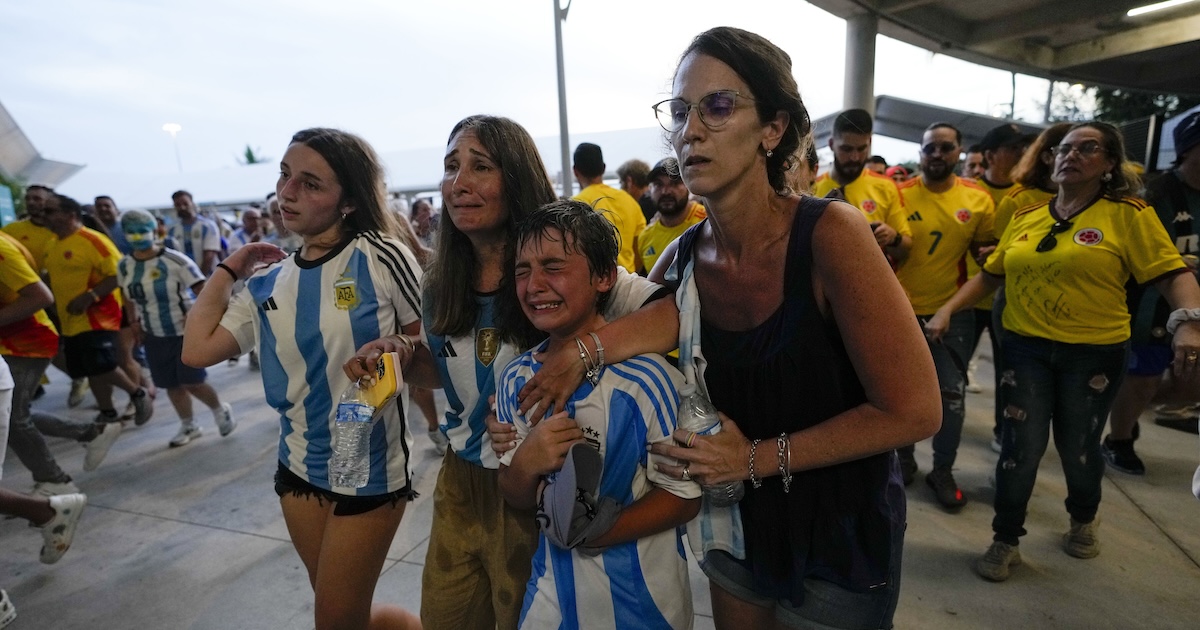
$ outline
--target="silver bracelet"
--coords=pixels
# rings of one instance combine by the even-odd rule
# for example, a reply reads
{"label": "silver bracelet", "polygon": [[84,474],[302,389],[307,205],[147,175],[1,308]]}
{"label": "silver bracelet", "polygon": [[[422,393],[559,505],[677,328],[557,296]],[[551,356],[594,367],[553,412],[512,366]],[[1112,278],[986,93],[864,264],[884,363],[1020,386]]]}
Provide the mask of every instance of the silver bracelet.
{"label": "silver bracelet", "polygon": [[605,357],[604,348],[601,343],[597,333],[593,332],[589,333],[595,344],[597,356],[597,365],[602,367],[605,363]]}
{"label": "silver bracelet", "polygon": [[782,478],[783,487],[785,494],[789,493],[792,479],[790,468],[790,441],[786,433],[781,433],[777,440],[777,444],[779,467],[780,474]]}
{"label": "silver bracelet", "polygon": [[576,336],[575,340],[580,352],[580,357],[584,364],[585,370],[585,379],[594,386],[597,386],[600,376],[600,369],[598,365],[593,364],[591,355],[586,346],[580,338]]}
{"label": "silver bracelet", "polygon": [[762,486],[762,480],[756,477],[755,468],[755,458],[757,446],[763,440],[757,439],[751,441],[751,446],[749,458],[749,477],[752,484],[752,488],[757,489]]}

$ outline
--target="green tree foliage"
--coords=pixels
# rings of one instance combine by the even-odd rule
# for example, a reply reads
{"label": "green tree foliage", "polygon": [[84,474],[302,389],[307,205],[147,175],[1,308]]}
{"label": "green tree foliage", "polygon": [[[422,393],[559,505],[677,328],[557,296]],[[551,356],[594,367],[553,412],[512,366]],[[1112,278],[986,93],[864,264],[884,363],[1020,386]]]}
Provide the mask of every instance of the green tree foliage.
{"label": "green tree foliage", "polygon": [[15,177],[11,177],[0,171],[0,185],[8,188],[11,192],[15,208],[16,216],[20,217],[24,215],[25,211],[24,203],[25,183]]}
{"label": "green tree foliage", "polygon": [[1117,124],[1148,117],[1159,113],[1168,119],[1177,112],[1185,111],[1200,104],[1200,98],[1186,97],[1173,94],[1159,94],[1118,89],[1095,88],[1096,115],[1096,119]]}
{"label": "green tree foliage", "polygon": [[253,148],[251,145],[247,144],[241,156],[237,158],[238,163],[242,165],[249,165],[272,161],[270,157],[262,156],[261,152],[261,148],[257,149]]}

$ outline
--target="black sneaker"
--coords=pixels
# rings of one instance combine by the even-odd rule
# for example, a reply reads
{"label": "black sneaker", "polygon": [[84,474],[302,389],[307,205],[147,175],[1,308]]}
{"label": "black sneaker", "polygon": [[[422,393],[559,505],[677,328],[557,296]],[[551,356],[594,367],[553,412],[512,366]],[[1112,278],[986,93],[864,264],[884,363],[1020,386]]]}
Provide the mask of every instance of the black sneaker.
{"label": "black sneaker", "polygon": [[1101,453],[1110,467],[1121,472],[1132,475],[1145,475],[1145,466],[1135,452],[1133,439],[1125,440],[1114,440],[1109,436],[1105,436],[1101,445]]}
{"label": "black sneaker", "polygon": [[957,484],[949,467],[937,467],[927,474],[925,479],[928,486],[934,490],[938,503],[948,510],[956,511],[965,506],[968,501]]}
{"label": "black sneaker", "polygon": [[901,448],[896,450],[902,475],[903,482],[906,487],[913,483],[915,475],[918,470],[913,451]]}

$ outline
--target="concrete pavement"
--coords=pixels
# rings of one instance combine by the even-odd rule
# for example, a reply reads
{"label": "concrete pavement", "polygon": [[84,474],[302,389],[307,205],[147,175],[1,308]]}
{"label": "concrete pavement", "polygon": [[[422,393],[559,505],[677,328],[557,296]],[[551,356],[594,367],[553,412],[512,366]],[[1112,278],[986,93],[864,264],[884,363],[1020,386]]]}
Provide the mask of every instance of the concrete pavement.
{"label": "concrete pavement", "polygon": [[[52,450],[90,499],[72,548],[56,566],[37,562],[41,535],[19,520],[0,520],[0,587],[7,589],[19,612],[13,630],[163,628],[311,629],[312,597],[306,574],[288,539],[273,488],[279,426],[262,399],[261,382],[243,361],[210,369],[210,381],[233,407],[241,425],[230,437],[220,438],[204,406],[196,405],[203,437],[182,448],[166,448],[179,425],[165,395],[159,395],[154,419],[142,428],[128,427],[98,471],[82,473],[83,448],[64,440],[50,439]],[[1162,428],[1144,418],[1138,449],[1149,470],[1144,478],[1108,472],[1100,514],[1101,556],[1091,560],[1072,559],[1060,550],[1059,541],[1068,524],[1063,504],[1065,488],[1057,454],[1051,448],[1042,464],[1021,549],[1025,562],[1005,584],[989,584],[972,573],[971,564],[990,544],[991,490],[988,479],[996,458],[989,448],[992,398],[990,385],[983,394],[969,395],[967,421],[955,474],[971,502],[959,514],[948,514],[939,508],[922,481],[931,459],[928,441],[916,448],[922,470],[909,493],[909,522],[897,628],[1200,628],[1200,502],[1189,495],[1190,480],[1200,454],[1197,437]],[[418,415],[414,424],[414,475],[421,497],[410,505],[391,548],[375,598],[418,610],[423,565],[431,522],[433,489],[439,464]],[[92,417],[94,409],[66,409],[67,379],[52,368],[53,383],[35,407],[82,419]],[[697,568],[692,576],[697,628],[713,627],[706,581]],[[33,481],[10,451],[2,485],[26,491]],[[982,361],[979,376],[990,384],[990,362]]]}

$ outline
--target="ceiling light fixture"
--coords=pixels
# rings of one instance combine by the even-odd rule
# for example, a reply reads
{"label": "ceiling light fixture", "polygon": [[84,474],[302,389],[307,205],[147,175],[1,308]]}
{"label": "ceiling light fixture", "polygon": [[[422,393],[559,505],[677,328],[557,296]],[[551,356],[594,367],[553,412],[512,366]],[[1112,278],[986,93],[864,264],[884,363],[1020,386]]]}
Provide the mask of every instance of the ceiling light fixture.
{"label": "ceiling light fixture", "polygon": [[1195,0],[1168,0],[1156,3],[1132,9],[1127,12],[1127,17],[1134,17],[1153,12],[1172,8],[1193,2]]}

